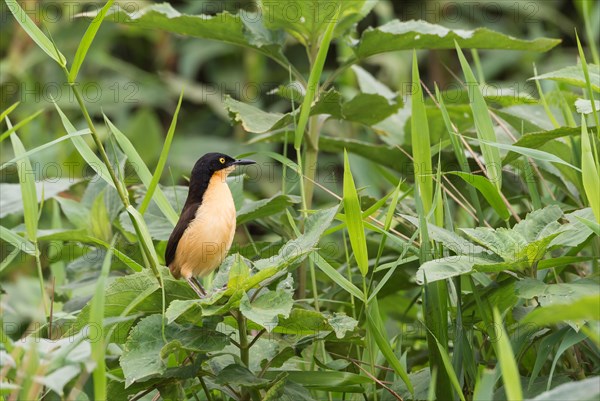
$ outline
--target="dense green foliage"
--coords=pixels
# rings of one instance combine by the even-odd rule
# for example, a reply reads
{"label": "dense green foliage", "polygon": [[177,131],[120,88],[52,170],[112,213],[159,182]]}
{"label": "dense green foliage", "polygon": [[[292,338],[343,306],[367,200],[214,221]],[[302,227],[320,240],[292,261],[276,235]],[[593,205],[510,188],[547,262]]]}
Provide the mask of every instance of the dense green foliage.
{"label": "dense green foliage", "polygon": [[[2,1],[1,79],[0,188],[1,290],[0,399],[15,400],[436,400],[592,400],[600,396],[600,239],[600,140],[599,121],[600,63],[597,44],[600,3],[589,1],[476,2],[395,2],[364,0],[183,1],[155,4],[138,1],[25,3]],[[164,250],[187,193],[186,176],[194,162],[209,150],[256,159],[259,163],[228,179],[236,203],[238,228],[234,247],[218,271],[204,280],[209,295],[201,300],[185,281],[174,279],[164,265]]]}

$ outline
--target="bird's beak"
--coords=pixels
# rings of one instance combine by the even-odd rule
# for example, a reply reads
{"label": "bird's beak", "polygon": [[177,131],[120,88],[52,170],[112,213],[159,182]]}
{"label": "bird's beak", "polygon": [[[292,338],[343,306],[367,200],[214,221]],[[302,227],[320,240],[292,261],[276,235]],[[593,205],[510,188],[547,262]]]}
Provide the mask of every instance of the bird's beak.
{"label": "bird's beak", "polygon": [[239,159],[234,161],[230,164],[235,165],[248,165],[255,164],[256,162],[252,160],[248,159]]}

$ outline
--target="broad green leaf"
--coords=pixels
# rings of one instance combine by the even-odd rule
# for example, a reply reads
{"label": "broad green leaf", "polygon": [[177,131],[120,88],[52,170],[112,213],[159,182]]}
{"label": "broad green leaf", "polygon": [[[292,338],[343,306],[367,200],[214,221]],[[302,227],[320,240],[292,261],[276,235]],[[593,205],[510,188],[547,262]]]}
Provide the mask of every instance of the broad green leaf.
{"label": "broad green leaf", "polygon": [[[137,174],[146,188],[150,187],[153,179],[152,174],[133,145],[125,135],[116,126],[115,127],[105,114],[105,121],[123,151],[127,156],[128,160],[135,166]],[[178,215],[169,202],[160,187],[156,187],[153,199],[161,211],[174,228],[178,220]]]}
{"label": "broad green leaf", "polygon": [[167,318],[167,323],[170,324],[183,315],[188,312],[193,310],[194,313],[197,317],[202,316],[202,310],[197,300],[173,300],[169,305],[165,313],[165,317]]}
{"label": "broad green leaf", "polygon": [[552,305],[545,307],[538,307],[527,315],[520,323],[525,324],[531,323],[542,326],[547,326],[566,321],[572,321],[591,320],[600,321],[600,310],[597,305],[600,305],[600,295],[592,295],[582,297],[571,303],[567,306],[561,303]]}
{"label": "broad green leaf", "polygon": [[276,1],[260,0],[259,6],[263,12],[263,18],[268,28],[275,30],[283,29],[305,46],[317,45],[327,29],[328,23],[333,20],[336,22],[335,27],[334,38],[343,34],[367,15],[377,3],[369,0],[355,0],[351,1],[337,0],[316,0],[312,1],[296,0],[280,0]]}
{"label": "broad green leaf", "polygon": [[[0,183],[0,219],[11,214],[18,215],[22,214],[24,207],[23,199],[20,188],[20,184]],[[79,182],[79,179],[61,178],[44,181],[39,181],[35,182],[35,186],[38,203],[50,199],[60,193],[66,191],[71,187]],[[24,155],[18,159],[23,160],[28,157]],[[27,174],[33,177],[33,169]]]}
{"label": "broad green leaf", "polygon": [[538,280],[530,278],[525,278],[515,283],[515,291],[518,296],[527,299],[536,299],[542,307],[557,304],[571,304],[579,298],[600,294],[600,288],[594,280],[585,279],[581,279],[571,283],[563,283],[547,284]]}
{"label": "broad green leaf", "polygon": [[29,36],[40,48],[60,65],[62,66],[66,66],[66,60],[64,56],[55,46],[50,39],[47,38],[44,34],[30,18],[25,11],[21,8],[16,0],[5,0],[9,10],[14,16],[16,20],[26,32]]}
{"label": "broad green leaf", "polygon": [[335,333],[337,338],[340,339],[344,338],[346,332],[353,332],[358,325],[358,321],[350,317],[343,313],[338,313],[334,312],[333,315],[325,314],[328,323],[331,327]]}
{"label": "broad green leaf", "polygon": [[[38,223],[38,204],[35,177],[35,172],[32,168],[31,161],[27,158],[23,158],[17,162],[17,169],[20,185],[21,196],[23,205],[24,217],[26,232],[26,238],[31,241],[35,242],[37,237]],[[25,148],[16,133],[11,134],[11,140],[14,154],[18,157],[25,153]],[[11,125],[7,117],[6,121],[9,128]]]}
{"label": "broad green leaf", "polygon": [[90,210],[82,203],[69,198],[65,198],[60,196],[54,198],[59,204],[65,216],[76,228],[87,228],[90,223]]}
{"label": "broad green leaf", "polygon": [[496,338],[493,344],[499,363],[502,374],[502,378],[507,398],[512,401],[522,401],[523,397],[520,378],[519,371],[511,345],[509,336],[504,327],[502,317],[495,306],[493,310],[496,333]]}
{"label": "broad green leaf", "polygon": [[266,387],[269,383],[269,380],[258,377],[245,367],[237,364],[230,364],[222,369],[216,376],[215,382],[222,385],[226,384],[258,389]]}
{"label": "broad green leaf", "polygon": [[267,199],[263,199],[258,201],[248,201],[238,210],[236,221],[238,225],[244,224],[250,221],[266,217],[275,215],[300,202],[299,197],[290,195],[283,195],[279,194]]}
{"label": "broad green leaf", "polygon": [[600,223],[600,161],[594,159],[594,154],[598,155],[592,151],[592,146],[584,118],[582,118],[581,137],[582,180],[588,202],[592,209],[597,222]]}
{"label": "broad green leaf", "polygon": [[343,197],[344,213],[346,217],[346,223],[351,245],[356,262],[363,277],[367,275],[369,268],[368,254],[361,208],[349,162],[346,150],[344,153],[344,169],[343,192]]}
{"label": "broad green leaf", "polygon": [[281,52],[282,37],[278,32],[266,30],[262,24],[263,18],[255,13],[247,12],[240,14],[231,14],[227,11],[214,15],[191,15],[183,14],[176,10],[168,3],[160,3],[130,12],[118,7],[112,9],[106,14],[106,19],[111,21],[134,26],[142,29],[161,30],[177,34],[229,43],[253,49],[272,58],[284,67],[290,64]]}
{"label": "broad green leaf", "polygon": [[512,230],[521,236],[530,243],[544,238],[555,233],[559,230],[560,226],[556,221],[563,216],[562,210],[556,205],[552,205],[527,214],[525,219],[513,226]]}
{"label": "broad green leaf", "polygon": [[162,374],[166,371],[167,367],[165,359],[172,350],[181,349],[187,351],[204,353],[218,351],[224,348],[230,342],[225,334],[212,330],[195,326],[184,326],[173,323],[166,326],[164,332],[167,342],[165,343],[162,334],[162,317],[159,313],[142,319],[132,330],[119,361],[126,381],[126,387],[138,381],[143,381]]}
{"label": "broad green leaf", "polygon": [[342,313],[327,314],[327,315],[315,311],[296,308],[291,310],[289,317],[279,319],[278,325],[273,331],[277,333],[288,335],[317,335],[324,332],[335,332],[337,338],[341,339],[345,336],[346,332],[354,330],[358,324],[358,322]]}
{"label": "broad green leaf", "polygon": [[369,28],[364,31],[360,40],[354,48],[357,57],[362,59],[376,54],[400,50],[425,49],[454,49],[456,43],[462,48],[520,50],[542,52],[548,51],[559,44],[561,40],[542,38],[530,41],[518,39],[484,28],[473,30],[450,29],[420,20],[413,20],[404,22],[397,20],[393,20],[382,26],[375,28]]}
{"label": "broad green leaf", "polygon": [[456,171],[454,172],[447,172],[447,174],[453,174],[462,178],[465,182],[478,190],[484,197],[490,205],[503,220],[508,220],[510,213],[500,194],[498,187],[491,182],[486,177],[463,172]]}
{"label": "broad green leaf", "polygon": [[577,113],[585,115],[588,115],[593,114],[594,110],[596,111],[600,111],[600,101],[595,100],[593,104],[593,106],[591,100],[581,99],[577,99],[576,103],[575,101],[575,106]]}
{"label": "broad green leaf", "polygon": [[[247,291],[261,283],[268,282],[273,280],[305,259],[314,249],[318,243],[323,233],[330,225],[338,209],[338,205],[334,207],[320,210],[308,217],[305,222],[305,229],[304,233],[295,239],[287,242],[279,251],[277,255],[254,262],[253,274],[244,282],[243,289]],[[228,288],[225,292],[228,296],[234,292]]]}
{"label": "broad green leaf", "polygon": [[543,392],[535,397],[528,400],[529,401],[554,401],[558,400],[581,401],[590,401],[597,400],[600,396],[600,377],[596,376],[579,381],[576,381],[562,384],[551,390]]}
{"label": "broad green leaf", "polygon": [[493,264],[492,260],[471,256],[473,255],[464,254],[445,257],[445,258],[428,261],[420,266],[416,274],[416,282],[421,285],[447,279],[465,274],[469,274],[479,270],[478,268]]}
{"label": "broad green leaf", "polygon": [[[562,82],[582,88],[586,88],[587,85],[584,72],[580,63],[579,65],[567,67],[531,78],[529,80],[542,80],[546,79],[555,81]],[[600,93],[600,66],[592,64],[588,64],[590,79],[593,90]]]}
{"label": "broad green leaf", "polygon": [[418,196],[423,206],[423,211],[426,221],[432,208],[433,198],[433,172],[429,126],[421,84],[416,51],[414,51],[412,61],[412,105],[411,132],[414,178],[418,192]]}
{"label": "broad green leaf", "polygon": [[108,10],[114,2],[114,0],[108,0],[97,16],[93,19],[80,42],[73,61],[73,64],[69,73],[68,77],[69,83],[74,83],[88,51],[103,21]]}
{"label": "broad green leaf", "polygon": [[497,148],[490,146],[488,142],[496,143],[497,141],[493,123],[486,103],[478,83],[460,47],[456,43],[456,48],[469,92],[470,103],[473,114],[477,136],[480,141],[480,145],[485,163],[488,178],[496,187],[500,191],[502,187],[502,166],[499,152]]}
{"label": "broad green leaf", "polygon": [[[580,136],[581,130],[577,128],[566,127],[562,127],[554,130],[527,133],[517,140],[513,145],[520,148],[525,148],[536,149],[546,144],[550,141],[567,136]],[[520,154],[510,150],[509,152],[505,157],[503,161],[503,166],[510,163],[518,158]]]}
{"label": "broad green leaf", "polygon": [[293,304],[292,294],[286,291],[280,290],[275,291],[262,292],[257,298],[251,301],[245,292],[240,301],[240,312],[247,318],[263,327],[270,333],[277,325],[279,320],[279,315],[285,318],[289,317]]}
{"label": "broad green leaf", "polygon": [[[329,371],[309,371],[287,370],[289,380],[299,384],[310,390],[336,391],[344,391],[349,393],[364,392],[363,385],[372,383],[371,379],[365,376],[347,372]],[[272,378],[279,372],[273,371],[265,373],[265,377]]]}

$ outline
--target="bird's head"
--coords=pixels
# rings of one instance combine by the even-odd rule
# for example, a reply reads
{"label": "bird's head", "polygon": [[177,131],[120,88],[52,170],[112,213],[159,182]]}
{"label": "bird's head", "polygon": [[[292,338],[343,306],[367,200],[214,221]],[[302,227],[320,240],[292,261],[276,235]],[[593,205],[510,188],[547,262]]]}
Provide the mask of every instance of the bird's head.
{"label": "bird's head", "polygon": [[228,174],[234,170],[236,166],[243,165],[255,164],[255,161],[247,159],[236,159],[221,153],[207,153],[197,161],[192,171],[191,180],[197,179],[204,180],[212,178],[216,173],[224,179]]}

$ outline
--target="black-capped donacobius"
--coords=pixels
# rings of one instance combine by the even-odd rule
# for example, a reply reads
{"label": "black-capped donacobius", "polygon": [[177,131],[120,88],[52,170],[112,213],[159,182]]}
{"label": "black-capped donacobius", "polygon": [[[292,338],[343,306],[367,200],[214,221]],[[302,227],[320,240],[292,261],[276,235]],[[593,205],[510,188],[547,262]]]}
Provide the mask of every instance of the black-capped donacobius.
{"label": "black-capped donacobius", "polygon": [[217,268],[227,255],[234,237],[236,226],[236,211],[232,195],[226,180],[227,176],[239,165],[255,164],[253,160],[235,159],[222,153],[207,153],[197,161],[191,173],[188,196],[184,205],[180,218],[169,239],[165,254],[166,264],[175,278],[185,278],[200,297],[204,297],[206,292],[197,278],[205,276]]}

